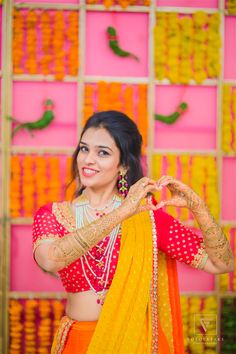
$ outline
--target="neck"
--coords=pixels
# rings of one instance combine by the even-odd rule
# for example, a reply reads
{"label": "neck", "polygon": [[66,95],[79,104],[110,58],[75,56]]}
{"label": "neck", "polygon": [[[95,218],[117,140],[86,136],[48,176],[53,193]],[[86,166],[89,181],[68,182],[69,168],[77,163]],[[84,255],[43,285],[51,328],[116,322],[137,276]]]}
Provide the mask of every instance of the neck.
{"label": "neck", "polygon": [[112,188],[106,187],[106,189],[98,189],[94,190],[93,188],[87,187],[83,192],[92,207],[100,207],[100,208],[104,206],[111,201],[115,194],[118,194],[117,188]]}

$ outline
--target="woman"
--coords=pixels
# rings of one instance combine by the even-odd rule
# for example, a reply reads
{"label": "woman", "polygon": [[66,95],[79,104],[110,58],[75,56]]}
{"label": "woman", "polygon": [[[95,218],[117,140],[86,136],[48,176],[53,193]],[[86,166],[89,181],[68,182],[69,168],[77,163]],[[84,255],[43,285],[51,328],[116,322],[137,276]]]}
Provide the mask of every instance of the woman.
{"label": "woman", "polygon": [[[211,215],[201,199],[189,187],[169,176],[163,176],[157,181],[143,176],[140,161],[142,139],[135,124],[124,114],[113,110],[94,114],[87,122],[82,132],[79,144],[73,156],[73,176],[78,180],[78,189],[75,199],[71,202],[51,203],[40,208],[35,215],[33,231],[34,255],[39,266],[49,272],[58,273],[68,294],[66,314],[55,337],[51,353],[129,354],[136,353],[184,353],[183,339],[176,265],[176,260],[214,274],[229,272],[233,270],[233,256],[228,242],[219,226]],[[165,205],[189,208],[198,222],[204,237],[199,237],[161,209]],[[172,196],[170,200],[155,202],[152,193],[166,187],[171,191]]]}

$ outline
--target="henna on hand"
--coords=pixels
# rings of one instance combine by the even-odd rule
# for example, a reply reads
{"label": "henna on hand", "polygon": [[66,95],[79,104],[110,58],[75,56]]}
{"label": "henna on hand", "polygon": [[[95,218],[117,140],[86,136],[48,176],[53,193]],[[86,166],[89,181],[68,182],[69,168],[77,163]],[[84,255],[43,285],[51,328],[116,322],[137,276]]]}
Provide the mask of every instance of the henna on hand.
{"label": "henna on hand", "polygon": [[220,226],[211,214],[201,198],[188,186],[170,176],[162,176],[156,185],[161,186],[159,187],[166,186],[170,190],[171,194],[171,199],[158,204],[167,205],[172,205],[178,207],[186,207],[191,210],[195,217],[198,223],[203,235],[204,240],[204,244],[209,257],[214,264],[222,267],[222,264],[228,268],[233,269],[234,257],[229,243]]}
{"label": "henna on hand", "polygon": [[222,263],[228,267],[233,265],[234,261],[233,253],[229,243],[225,235],[224,234],[222,229],[203,202],[195,206],[192,211],[198,223],[203,235],[204,240],[204,244],[209,257],[215,265],[221,265]]}

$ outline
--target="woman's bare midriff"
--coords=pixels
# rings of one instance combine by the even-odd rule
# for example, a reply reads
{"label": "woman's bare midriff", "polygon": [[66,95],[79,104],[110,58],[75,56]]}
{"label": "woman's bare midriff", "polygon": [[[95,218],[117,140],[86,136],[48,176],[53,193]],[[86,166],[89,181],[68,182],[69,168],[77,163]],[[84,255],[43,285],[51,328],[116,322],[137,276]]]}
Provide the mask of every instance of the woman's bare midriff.
{"label": "woman's bare midriff", "polygon": [[81,292],[77,293],[68,293],[66,309],[66,313],[68,317],[77,321],[94,321],[98,320],[100,313],[102,309],[102,306],[96,302],[98,298],[94,293],[94,292],[90,290],[90,291]]}

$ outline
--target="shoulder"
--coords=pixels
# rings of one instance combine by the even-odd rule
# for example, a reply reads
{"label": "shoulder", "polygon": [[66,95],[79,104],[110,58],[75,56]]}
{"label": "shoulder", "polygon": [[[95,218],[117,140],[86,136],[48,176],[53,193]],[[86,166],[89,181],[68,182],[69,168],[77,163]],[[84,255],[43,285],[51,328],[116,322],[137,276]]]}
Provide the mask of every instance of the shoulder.
{"label": "shoulder", "polygon": [[34,219],[39,217],[45,214],[49,214],[53,212],[52,211],[53,203],[52,202],[45,204],[38,208],[34,214]]}

